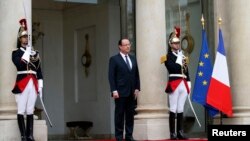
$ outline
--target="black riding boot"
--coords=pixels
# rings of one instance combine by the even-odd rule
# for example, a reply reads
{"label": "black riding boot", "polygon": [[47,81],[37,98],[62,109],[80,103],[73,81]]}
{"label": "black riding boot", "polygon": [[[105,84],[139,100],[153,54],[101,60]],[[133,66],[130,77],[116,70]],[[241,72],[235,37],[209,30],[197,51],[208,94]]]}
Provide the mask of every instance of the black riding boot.
{"label": "black riding boot", "polygon": [[21,141],[27,141],[26,138],[25,127],[24,116],[20,114],[17,114],[17,119],[20,132],[21,136]]}
{"label": "black riding boot", "polygon": [[183,113],[177,113],[177,138],[180,139],[184,140],[189,139],[184,135],[183,126]]}
{"label": "black riding boot", "polygon": [[171,112],[170,111],[169,118],[169,123],[170,137],[171,140],[176,140],[177,138],[177,136],[175,130],[175,113]]}
{"label": "black riding boot", "polygon": [[27,130],[26,131],[27,141],[35,141],[33,135],[33,122],[34,122],[33,118],[33,114],[31,115],[27,115],[27,127],[26,125]]}

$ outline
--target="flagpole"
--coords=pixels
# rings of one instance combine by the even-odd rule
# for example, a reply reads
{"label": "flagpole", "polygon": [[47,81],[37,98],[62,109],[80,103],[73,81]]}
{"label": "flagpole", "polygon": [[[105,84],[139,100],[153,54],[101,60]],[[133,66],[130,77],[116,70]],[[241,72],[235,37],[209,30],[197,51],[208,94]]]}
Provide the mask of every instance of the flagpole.
{"label": "flagpole", "polygon": [[202,29],[204,29],[205,23],[204,17],[203,16],[203,12],[202,15],[201,21],[202,25]]}
{"label": "flagpole", "polygon": [[[205,20],[203,14],[203,7],[202,8],[202,15],[201,20],[202,28],[204,31],[205,27]],[[205,132],[207,132],[207,123],[208,125],[207,120],[207,110],[205,107]],[[202,3],[202,0],[201,1]],[[202,5],[203,6],[203,3]]]}
{"label": "flagpole", "polygon": [[[220,125],[224,124],[223,123],[223,115],[221,110],[220,112]],[[222,18],[220,16],[218,20],[219,29],[220,29],[222,22]]]}
{"label": "flagpole", "polygon": [[223,115],[221,110],[220,112],[220,125],[224,124],[223,123]]}
{"label": "flagpole", "polygon": [[[206,117],[208,117],[208,111],[206,107],[205,109],[205,132],[207,132],[208,128],[207,130],[208,126],[206,126],[210,124],[210,122],[208,120],[210,119]],[[201,21],[202,27],[202,29],[205,30],[205,20],[203,15],[203,11],[202,13]]]}

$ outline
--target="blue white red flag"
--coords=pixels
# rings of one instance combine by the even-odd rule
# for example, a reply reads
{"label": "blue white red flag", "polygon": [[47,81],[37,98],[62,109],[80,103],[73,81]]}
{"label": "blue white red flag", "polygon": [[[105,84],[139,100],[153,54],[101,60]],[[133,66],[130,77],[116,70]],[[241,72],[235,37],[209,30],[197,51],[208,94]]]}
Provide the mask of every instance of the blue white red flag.
{"label": "blue white red flag", "polygon": [[219,29],[219,44],[217,50],[214,66],[210,83],[207,96],[207,104],[208,104],[215,108],[219,110],[223,113],[227,115],[228,117],[232,117],[233,114],[232,109],[232,103],[231,94],[229,77],[228,72],[228,68],[225,50],[224,47],[224,43],[221,29]]}

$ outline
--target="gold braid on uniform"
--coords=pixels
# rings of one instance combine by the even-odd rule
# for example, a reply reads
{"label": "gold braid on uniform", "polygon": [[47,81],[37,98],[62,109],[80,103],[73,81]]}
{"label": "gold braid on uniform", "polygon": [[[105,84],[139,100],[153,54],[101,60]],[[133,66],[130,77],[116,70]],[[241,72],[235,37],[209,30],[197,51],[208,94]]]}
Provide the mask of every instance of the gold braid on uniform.
{"label": "gold braid on uniform", "polygon": [[183,60],[183,72],[185,72],[186,74],[187,71],[189,60],[188,56],[187,58],[186,56]]}
{"label": "gold braid on uniform", "polygon": [[31,56],[30,60],[31,62],[35,62],[39,60],[40,58],[38,53],[35,54],[37,55]]}
{"label": "gold braid on uniform", "polygon": [[[30,57],[30,64],[32,65],[37,69],[38,69],[41,63],[42,62],[38,60],[40,60],[39,54],[37,52],[36,54]],[[37,66],[32,63],[36,62],[39,61],[39,65],[38,63],[37,67],[35,67]]]}

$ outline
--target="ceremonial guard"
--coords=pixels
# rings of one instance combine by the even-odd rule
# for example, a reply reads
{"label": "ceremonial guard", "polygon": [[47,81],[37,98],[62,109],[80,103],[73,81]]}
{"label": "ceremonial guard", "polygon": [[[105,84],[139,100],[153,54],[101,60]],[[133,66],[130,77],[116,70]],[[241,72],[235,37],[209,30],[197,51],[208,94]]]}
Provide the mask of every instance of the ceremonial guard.
{"label": "ceremonial guard", "polygon": [[[22,141],[34,141],[33,132],[33,124],[34,120],[33,117],[34,109],[36,101],[38,95],[42,98],[43,78],[41,68],[41,63],[38,51],[33,50],[31,44],[30,37],[30,33],[27,32],[27,23],[25,18],[19,21],[21,26],[19,29],[17,43],[17,49],[12,52],[12,60],[17,69],[17,73],[16,82],[12,91],[15,96],[17,104],[18,111],[17,112],[17,119]],[[24,120],[24,115],[26,115],[26,127]]]}
{"label": "ceremonial guard", "polygon": [[[185,102],[189,93],[190,93],[191,88],[191,84],[189,76],[187,62],[187,58],[183,53],[180,46],[180,38],[179,40],[180,33],[180,29],[179,27],[175,27],[175,31],[170,34],[168,42],[168,52],[166,56],[163,57],[166,59],[163,59],[162,63],[164,62],[169,74],[169,76],[165,92],[169,94],[169,107],[170,111],[169,116],[169,123],[170,135],[171,139],[175,140],[176,139],[188,139],[184,136],[183,129],[183,114]],[[176,131],[175,124],[175,118],[177,114],[177,129]],[[177,130],[177,134],[176,133]]]}

